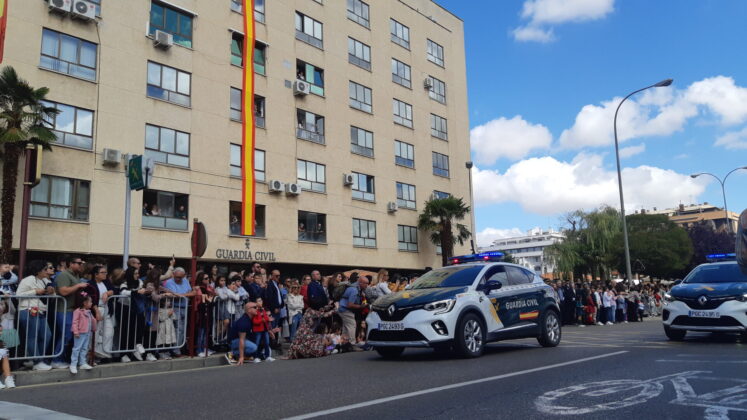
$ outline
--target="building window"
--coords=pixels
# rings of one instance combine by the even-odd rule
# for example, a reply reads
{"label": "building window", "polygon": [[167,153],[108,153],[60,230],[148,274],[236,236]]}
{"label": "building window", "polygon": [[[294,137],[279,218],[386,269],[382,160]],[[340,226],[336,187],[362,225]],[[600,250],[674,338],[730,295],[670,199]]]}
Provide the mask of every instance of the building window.
{"label": "building window", "polygon": [[87,41],[44,28],[43,31],[40,64],[42,68],[92,81],[96,81],[97,65],[97,45]]}
{"label": "building window", "polygon": [[432,153],[433,170],[433,174],[444,177],[449,177],[449,160],[448,156],[435,152]]}
{"label": "building window", "polygon": [[56,135],[56,143],[63,145],[89,150],[93,150],[93,111],[91,111],[69,105],[51,102],[43,101],[45,107],[55,108],[58,112],[56,115],[44,116],[44,120]]}
{"label": "building window", "polygon": [[318,48],[323,49],[323,24],[313,19],[298,12],[295,13],[296,39],[300,40]]}
{"label": "building window", "polygon": [[242,91],[243,90],[231,87],[230,90],[230,119],[238,122],[242,122]]}
{"label": "building window", "polygon": [[390,23],[391,41],[409,50],[410,48],[410,35],[409,28],[393,19],[391,19]]}
{"label": "building window", "polygon": [[263,43],[255,41],[254,49],[253,54],[253,69],[255,73],[262,75],[266,75],[266,50],[267,46]]}
{"label": "building window", "polygon": [[145,137],[145,156],[152,159],[156,162],[169,164],[178,166],[189,167],[190,143],[190,134],[167,128],[146,124]]}
{"label": "building window", "polygon": [[435,100],[445,105],[446,101],[446,87],[444,82],[432,76],[429,76],[428,79],[430,81],[429,96],[430,98]]}
{"label": "building window", "polygon": [[[229,231],[231,236],[241,236],[242,212],[242,202],[229,201]],[[255,234],[251,237],[258,237],[262,238],[265,237],[265,206],[263,205],[255,204],[254,208],[255,212],[255,217],[254,224]]]}
{"label": "building window", "polygon": [[405,251],[418,252],[418,241],[417,228],[412,226],[398,225],[398,246],[400,251]]}
{"label": "building window", "polygon": [[[230,175],[233,177],[242,177],[242,145],[230,144]],[[256,182],[264,182],[266,179],[265,151],[257,149],[255,149],[254,156],[254,173]]]}
{"label": "building window", "polygon": [[297,60],[297,79],[304,80],[310,84],[310,92],[320,96],[324,96],[324,70],[313,65],[304,62],[300,60]]}
{"label": "building window", "polygon": [[354,181],[352,187],[352,195],[353,199],[368,201],[375,201],[374,178],[373,176],[359,173],[353,172]]}
{"label": "building window", "polygon": [[428,38],[427,43],[427,59],[432,62],[444,68],[444,51],[442,46]]}
{"label": "building window", "polygon": [[255,126],[259,128],[265,128],[265,111],[266,107],[265,105],[266,101],[264,97],[258,95],[254,95],[254,112]]}
{"label": "building window", "polygon": [[348,43],[349,51],[348,58],[350,63],[369,71],[371,70],[371,55],[370,46],[363,43],[352,38],[348,38]]}
{"label": "building window", "polygon": [[363,1],[357,0],[347,0],[347,18],[365,27],[366,28],[370,28],[369,15],[369,5]]}
{"label": "building window", "polygon": [[296,134],[297,138],[320,144],[325,144],[324,130],[324,117],[301,109],[297,109],[297,127]]}
{"label": "building window", "polygon": [[405,87],[411,88],[411,67],[408,65],[393,58],[391,62],[392,77],[392,81]]}
{"label": "building window", "polygon": [[446,119],[434,114],[431,114],[431,136],[444,140],[448,140],[447,121]]}
{"label": "building window", "polygon": [[351,126],[351,151],[356,154],[362,155],[368,157],[374,157],[373,140],[373,133],[371,132],[357,127]]}
{"label": "building window", "polygon": [[[254,0],[254,20],[261,23],[265,23],[265,0]],[[238,13],[243,13],[243,0],[230,0],[231,11],[232,10]]]}
{"label": "building window", "polygon": [[303,189],[315,192],[323,193],[326,192],[326,167],[325,165],[299,159],[297,162],[297,182],[301,187]]}
{"label": "building window", "polygon": [[174,43],[185,47],[192,48],[193,16],[180,11],[152,1],[150,17],[149,35],[154,36],[156,30],[160,30],[172,34]]}
{"label": "building window", "polygon": [[231,64],[236,66],[243,67],[243,52],[244,36],[236,31],[232,32],[231,51]]}
{"label": "building window", "polygon": [[393,107],[394,123],[405,126],[413,129],[413,122],[412,107],[411,105],[396,99],[393,99]]}
{"label": "building window", "polygon": [[353,245],[357,247],[363,247],[376,248],[376,221],[357,219],[352,219],[353,235]]}
{"label": "building window", "polygon": [[350,106],[354,108],[368,113],[372,113],[372,93],[371,89],[350,80],[349,87]]}
{"label": "building window", "polygon": [[145,227],[188,231],[188,207],[189,195],[183,194],[151,190],[144,190],[143,197],[143,207],[142,226]]}
{"label": "building window", "polygon": [[435,190],[433,192],[433,197],[431,198],[438,199],[442,199],[447,198],[451,196],[449,193]]}
{"label": "building window", "polygon": [[148,61],[147,88],[147,94],[149,97],[162,100],[187,107],[191,105],[191,74],[163,65]]}
{"label": "building window", "polygon": [[327,243],[326,230],[326,215],[324,214],[302,211],[298,211],[298,241],[324,243]]}
{"label": "building window", "polygon": [[397,203],[398,207],[402,208],[411,209],[416,209],[416,205],[415,186],[413,185],[398,182],[396,183],[397,195]]}
{"label": "building window", "polygon": [[31,195],[30,215],[34,217],[82,221],[87,221],[89,217],[90,189],[90,182],[86,181],[53,176],[43,175],[39,184],[33,187]]}
{"label": "building window", "polygon": [[411,144],[396,140],[395,141],[395,164],[406,167],[410,168],[414,168],[414,146]]}

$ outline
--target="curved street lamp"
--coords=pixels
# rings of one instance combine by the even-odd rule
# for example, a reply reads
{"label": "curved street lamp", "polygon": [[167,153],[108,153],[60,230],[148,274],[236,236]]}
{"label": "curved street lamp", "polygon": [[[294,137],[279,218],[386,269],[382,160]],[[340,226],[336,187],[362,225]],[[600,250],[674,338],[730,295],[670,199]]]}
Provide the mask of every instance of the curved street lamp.
{"label": "curved street lamp", "polygon": [[727,173],[722,179],[711,173],[707,172],[697,173],[689,176],[694,179],[700,176],[704,175],[708,175],[716,179],[721,185],[724,205],[725,221],[728,227],[729,233],[734,233],[732,227],[731,223],[729,220],[728,213],[726,196],[725,191],[725,183],[728,177],[733,173],[739,170],[747,170],[747,166],[743,166],[734,169]]}
{"label": "curved street lamp", "polygon": [[629,243],[625,213],[623,187],[622,183],[621,170],[619,151],[619,147],[617,131],[617,118],[619,110],[623,103],[629,98],[635,94],[648,89],[658,87],[663,87],[670,86],[674,80],[670,78],[661,81],[657,83],[632,92],[622,99],[615,112],[613,125],[614,129],[614,136],[617,171],[619,191],[624,244],[627,280],[629,284],[632,280],[632,273],[630,257]]}

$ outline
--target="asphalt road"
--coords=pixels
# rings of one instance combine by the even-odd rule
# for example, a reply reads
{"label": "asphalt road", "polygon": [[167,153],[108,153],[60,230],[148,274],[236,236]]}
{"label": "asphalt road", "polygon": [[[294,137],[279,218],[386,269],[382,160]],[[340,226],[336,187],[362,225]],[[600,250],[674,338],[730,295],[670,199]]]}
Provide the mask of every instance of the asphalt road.
{"label": "asphalt road", "polygon": [[172,418],[249,418],[253,419],[298,418],[415,419],[479,418],[562,419],[577,416],[605,419],[658,418],[696,419],[701,418],[747,418],[747,343],[740,343],[735,336],[689,334],[685,342],[667,342],[660,323],[653,321],[598,327],[565,327],[560,347],[545,349],[534,340],[522,340],[491,344],[482,358],[467,360],[444,357],[427,350],[408,350],[399,361],[383,361],[373,352],[350,353],[318,359],[273,362],[240,367],[228,366],[190,371],[27,387],[0,392],[0,400],[24,404],[93,419]]}

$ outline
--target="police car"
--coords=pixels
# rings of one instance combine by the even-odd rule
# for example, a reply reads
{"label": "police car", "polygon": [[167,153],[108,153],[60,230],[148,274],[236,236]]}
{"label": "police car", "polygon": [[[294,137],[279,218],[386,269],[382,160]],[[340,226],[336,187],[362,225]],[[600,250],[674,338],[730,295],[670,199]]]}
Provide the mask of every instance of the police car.
{"label": "police car", "polygon": [[737,263],[735,254],[714,254],[708,256],[709,263],[702,264],[692,270],[681,283],[673,287],[670,292],[664,295],[664,305],[662,317],[665,333],[670,340],[682,340],[688,331],[740,333],[747,339],[747,276]]}
{"label": "police car", "polygon": [[518,265],[499,262],[504,255],[498,251],[451,258],[448,266],[430,271],[422,276],[406,290],[381,297],[375,301],[367,318],[367,343],[373,346],[383,358],[396,358],[408,347],[428,347],[443,351],[452,351],[464,357],[477,357],[482,354],[486,343],[507,339],[536,337],[542,346],[553,347],[559,344],[561,337],[560,313],[557,293],[534,273]]}

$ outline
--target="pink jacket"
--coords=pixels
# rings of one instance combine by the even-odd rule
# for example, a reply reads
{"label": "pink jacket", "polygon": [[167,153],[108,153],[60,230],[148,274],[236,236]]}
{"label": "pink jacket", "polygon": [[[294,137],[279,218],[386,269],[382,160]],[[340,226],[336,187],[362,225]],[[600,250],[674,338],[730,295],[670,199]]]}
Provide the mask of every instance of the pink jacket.
{"label": "pink jacket", "polygon": [[91,312],[92,311],[81,308],[79,308],[74,311],[73,315],[72,326],[72,331],[74,335],[77,335],[90,332],[96,330],[97,321]]}

